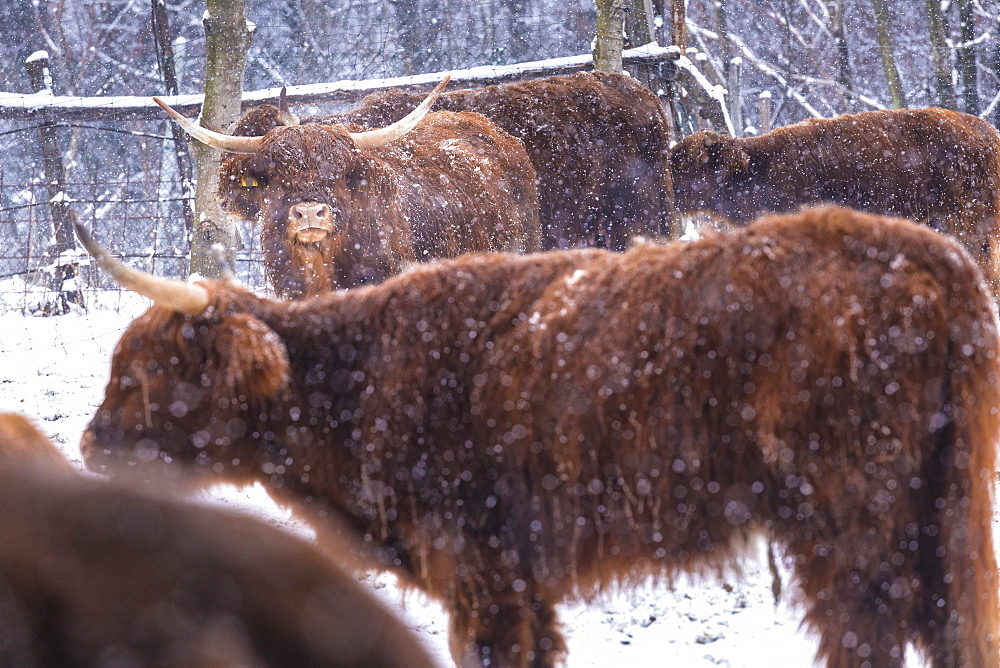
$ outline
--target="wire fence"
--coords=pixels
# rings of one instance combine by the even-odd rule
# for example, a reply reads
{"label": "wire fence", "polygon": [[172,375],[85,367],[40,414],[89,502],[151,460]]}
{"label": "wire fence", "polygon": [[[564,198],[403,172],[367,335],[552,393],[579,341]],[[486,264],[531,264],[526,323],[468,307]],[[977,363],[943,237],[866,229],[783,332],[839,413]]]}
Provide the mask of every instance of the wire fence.
{"label": "wire fence", "polygon": [[[88,259],[79,249],[52,256],[60,217],[58,205],[67,206],[107,249],[134,267],[161,276],[185,279],[189,274],[190,232],[184,210],[192,206],[193,196],[180,177],[173,138],[166,120],[130,120],[126,121],[36,122],[4,121],[8,128],[0,132],[0,152],[8,157],[0,166],[0,312],[14,310],[45,315],[64,312],[87,301],[67,296],[63,280],[71,277],[70,286],[81,289],[114,286],[98,272],[91,270]],[[252,290],[267,291],[258,244],[258,232],[250,222],[239,221],[242,243],[237,250],[236,275]],[[60,171],[71,177],[56,188],[45,180],[40,132],[55,131],[65,161]],[[347,107],[343,104],[313,104],[299,111],[331,113]],[[580,66],[561,61],[548,73],[560,73]],[[496,77],[502,70],[498,68],[486,68],[475,76]],[[69,262],[79,267],[79,274],[69,277],[62,273]],[[634,66],[658,73],[663,61]],[[114,98],[101,98],[95,103],[100,110],[114,104]],[[636,56],[632,63],[647,62],[646,56]]]}
{"label": "wire fence", "polygon": [[[49,312],[51,284],[45,274],[55,271],[61,260],[50,255],[59,216],[53,202],[67,204],[102,243],[133,266],[167,277],[184,278],[188,272],[189,235],[182,209],[191,196],[182,184],[167,120],[49,122],[61,148],[65,181],[57,194],[49,182],[40,146],[39,121],[0,120],[0,311]],[[342,80],[362,80],[512,63],[587,53],[596,28],[594,4],[559,0],[412,0],[268,3],[247,0],[247,17],[254,31],[243,85],[245,91]],[[51,93],[58,96],[164,95],[164,78],[157,58],[158,44],[148,8],[130,1],[110,0],[104,3],[59,3],[58,11],[46,4],[15,3],[0,24],[0,92],[31,93],[25,66],[39,49],[46,49],[51,59]],[[205,60],[205,13],[203,0],[174,0],[166,4],[174,66],[180,94],[201,93]],[[237,256],[237,275],[253,289],[264,288],[255,230],[242,223],[243,245]],[[99,276],[81,259],[83,285],[95,286]],[[305,113],[331,113],[341,109],[329,105],[301,110]]]}
{"label": "wire fence", "polygon": [[[174,170],[172,149],[164,145],[158,169],[140,173],[125,168],[115,173],[112,164],[94,172],[94,179],[64,182],[61,196],[76,212],[79,220],[106,247],[130,265],[156,275],[178,278],[187,278],[190,246],[183,215],[184,200],[192,201]],[[5,172],[0,171],[0,312],[13,310],[44,315],[52,314],[58,290],[51,279],[57,267],[71,261],[81,266],[78,288],[114,287],[101,272],[92,271],[84,253],[75,250],[57,257],[50,256],[56,222],[48,184],[39,179],[26,183],[8,180]],[[255,289],[263,288],[263,272],[255,232],[249,224],[240,222],[242,246],[237,253],[237,274],[244,283]]]}

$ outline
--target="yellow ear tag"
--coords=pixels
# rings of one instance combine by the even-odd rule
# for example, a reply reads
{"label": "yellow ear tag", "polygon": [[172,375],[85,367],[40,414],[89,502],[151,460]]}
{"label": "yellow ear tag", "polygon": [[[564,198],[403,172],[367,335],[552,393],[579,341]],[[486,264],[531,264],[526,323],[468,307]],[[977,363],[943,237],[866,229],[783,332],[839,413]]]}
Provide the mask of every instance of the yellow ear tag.
{"label": "yellow ear tag", "polygon": [[245,187],[256,187],[260,185],[258,180],[254,176],[250,175],[242,175],[240,181],[241,185]]}

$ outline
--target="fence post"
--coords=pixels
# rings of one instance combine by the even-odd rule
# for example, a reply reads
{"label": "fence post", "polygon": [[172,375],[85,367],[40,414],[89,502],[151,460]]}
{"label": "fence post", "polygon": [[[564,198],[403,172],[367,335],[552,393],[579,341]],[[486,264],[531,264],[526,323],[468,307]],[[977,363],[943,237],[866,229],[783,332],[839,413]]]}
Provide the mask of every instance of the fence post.
{"label": "fence post", "polygon": [[[74,232],[72,227],[73,215],[70,206],[70,197],[66,191],[65,176],[66,172],[56,126],[50,122],[42,122],[39,126],[44,174],[51,216],[54,228],[54,240],[42,254],[47,286],[60,294],[56,304],[46,304],[42,309],[49,314],[60,314],[69,312],[71,303],[83,306],[83,297],[76,280],[79,275],[79,263],[74,260],[70,261],[63,259],[62,254],[75,248]],[[44,51],[36,51],[24,61],[34,94],[51,90],[51,79],[48,54]]]}
{"label": "fence post", "polygon": [[744,133],[743,110],[742,69],[743,59],[740,57],[735,57],[730,60],[728,75],[728,87],[730,107],[730,116],[736,137],[742,137]]}
{"label": "fence post", "polygon": [[759,94],[759,134],[768,133],[771,129],[771,108],[772,96],[770,92],[765,90]]}

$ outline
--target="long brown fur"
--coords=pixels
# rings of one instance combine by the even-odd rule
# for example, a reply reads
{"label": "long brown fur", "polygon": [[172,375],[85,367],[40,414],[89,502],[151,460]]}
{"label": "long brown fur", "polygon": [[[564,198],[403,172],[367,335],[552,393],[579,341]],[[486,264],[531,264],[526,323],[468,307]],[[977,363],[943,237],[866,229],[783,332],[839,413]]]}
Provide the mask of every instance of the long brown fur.
{"label": "long brown fur", "polygon": [[1000,297],[1000,136],[990,123],[978,117],[943,109],[929,109],[872,111],[818,120],[813,119],[776,129],[759,137],[734,138],[702,130],[684,139],[671,149],[670,164],[678,210],[689,212],[707,209],[729,216],[735,223],[746,224],[763,212],[791,211],[805,204],[831,202],[878,214],[906,217],[958,238],[976,259],[995,293]]}
{"label": "long brown fur", "polygon": [[[320,124],[274,128],[268,131],[256,154],[225,156],[220,170],[220,200],[230,215],[261,223],[261,241],[267,278],[278,297],[295,298],[382,281],[408,264],[475,251],[538,251],[541,242],[535,174],[522,143],[478,114],[430,113],[416,128],[402,138],[380,148],[358,150],[347,133],[363,130],[359,126]],[[289,210],[296,203],[325,203],[332,211],[333,232],[322,241],[300,241],[289,233]],[[252,119],[245,119],[233,132],[247,133]]]}
{"label": "long brown fur", "polygon": [[[183,503],[81,475],[67,465],[53,466],[54,447],[38,431],[21,432],[27,440],[0,440],[0,666],[346,666],[358,667],[434,666],[432,659],[412,634],[348,573],[336,568],[321,551],[259,521],[219,509]],[[13,433],[1,428],[20,416],[0,416],[0,431],[5,439]]]}
{"label": "long brown fur", "polygon": [[[116,349],[106,395],[80,445],[90,469],[155,478],[183,471],[204,481],[261,482],[278,500],[310,518],[343,516],[392,568],[442,603],[452,616],[451,653],[460,665],[551,666],[566,652],[554,606],[565,599],[594,596],[613,582],[739,565],[750,537],[766,533],[794,574],[805,623],[821,637],[818,657],[829,666],[900,666],[908,642],[924,652],[934,667],[997,665],[997,577],[991,527],[1000,384],[996,309],[976,266],[955,241],[912,223],[831,207],[763,219],[751,227],[685,244],[642,245],[624,254],[585,249],[528,256],[473,255],[414,268],[382,285],[291,303],[272,302],[223,283],[205,283],[213,306],[194,319],[155,307],[131,325]],[[217,371],[230,365],[218,342],[237,317],[257,320],[268,360],[283,347],[289,365],[256,365],[237,377]]]}
{"label": "long brown fur", "polygon": [[[510,134],[522,140],[536,172],[544,248],[602,244],[615,250],[625,250],[634,236],[655,236],[669,234],[673,223],[670,177],[666,162],[670,143],[670,124],[657,97],[633,78],[614,73],[588,72],[444,93],[435,103],[434,110],[471,111],[485,115]],[[302,123],[355,123],[372,128],[389,124],[415,108],[426,95],[392,89],[366,96],[354,110],[338,115],[302,117]],[[261,134],[278,124],[278,109],[264,105],[245,114],[246,134]]]}

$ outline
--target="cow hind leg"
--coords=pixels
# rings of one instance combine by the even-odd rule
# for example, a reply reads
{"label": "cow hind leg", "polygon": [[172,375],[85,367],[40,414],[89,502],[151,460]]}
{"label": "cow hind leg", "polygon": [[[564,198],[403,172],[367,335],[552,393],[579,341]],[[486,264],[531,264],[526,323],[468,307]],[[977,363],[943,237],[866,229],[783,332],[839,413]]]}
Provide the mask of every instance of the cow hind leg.
{"label": "cow hind leg", "polygon": [[[820,637],[817,658],[828,668],[887,668],[903,666],[907,641],[914,634],[907,608],[911,605],[909,593],[899,590],[901,580],[884,572],[864,573],[846,563],[834,563],[830,560],[815,556],[811,549],[797,554],[798,566],[794,569],[805,611],[804,624]],[[872,565],[876,571],[884,571],[884,562]]]}
{"label": "cow hind leg", "polygon": [[[939,543],[931,540],[922,563],[921,579],[924,584],[924,597],[915,624],[918,645],[929,665],[938,668],[961,666],[975,668],[1000,665],[1000,653],[996,629],[998,613],[997,567],[988,525],[964,524],[956,519],[943,518],[936,524],[941,527]],[[971,538],[956,539],[955,533],[972,534]]]}
{"label": "cow hind leg", "polygon": [[450,640],[452,656],[458,666],[491,666],[505,668],[549,668],[560,664],[566,654],[566,646],[553,605],[537,596],[525,592],[504,597],[496,596],[488,603],[471,612],[453,611],[451,617]]}

